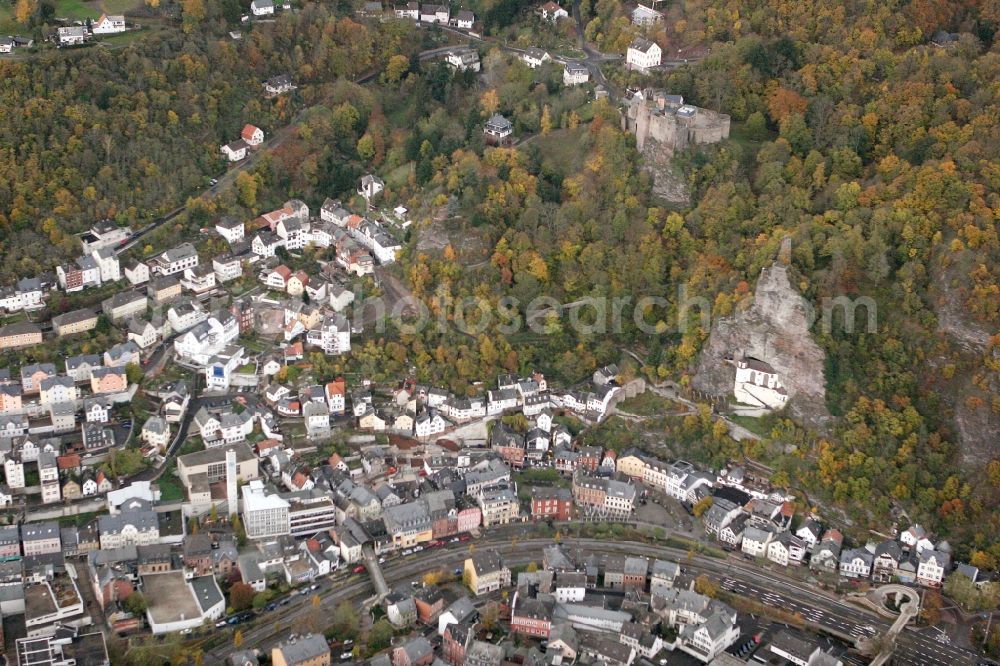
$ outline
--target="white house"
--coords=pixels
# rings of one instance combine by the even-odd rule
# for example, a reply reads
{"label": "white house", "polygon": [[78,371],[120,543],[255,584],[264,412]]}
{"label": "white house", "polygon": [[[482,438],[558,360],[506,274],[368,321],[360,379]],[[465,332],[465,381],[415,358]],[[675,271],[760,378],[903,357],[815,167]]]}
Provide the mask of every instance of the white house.
{"label": "white house", "polygon": [[263,143],[264,139],[264,132],[259,128],[251,124],[246,124],[241,131],[241,138],[249,147],[256,147]]}
{"label": "white house", "polygon": [[759,407],[778,410],[784,407],[788,399],[788,395],[781,383],[777,374],[771,365],[753,357],[746,356],[736,362],[736,376],[734,386],[734,393],[737,400],[742,403]]}
{"label": "white house", "polygon": [[169,426],[165,420],[158,416],[151,416],[143,426],[141,434],[141,439],[148,444],[161,450],[165,450],[170,440],[170,431]]}
{"label": "white house", "polygon": [[199,365],[207,365],[213,356],[219,354],[239,337],[239,322],[234,316],[224,316],[219,312],[221,319],[214,316],[208,318],[192,327],[174,341],[174,347],[177,354],[192,363]]}
{"label": "white house", "polygon": [[242,261],[237,257],[230,254],[224,254],[213,258],[212,265],[217,283],[224,283],[241,277],[243,273]]}
{"label": "white house", "polygon": [[774,535],[770,532],[753,527],[747,527],[744,532],[742,547],[742,551],[747,554],[756,557],[760,557],[765,555],[768,547]]}
{"label": "white house", "polygon": [[870,576],[873,559],[873,555],[863,548],[857,549],[850,549],[842,551],[840,555],[839,571],[841,576],[848,578],[867,578]]}
{"label": "white house", "polygon": [[420,414],[416,419],[414,423],[414,430],[416,438],[427,438],[444,432],[448,424],[437,411],[427,410]]}
{"label": "white house", "polygon": [[534,69],[539,67],[545,62],[551,60],[550,55],[544,50],[537,48],[529,48],[522,53],[520,57],[525,64],[530,68]]}
{"label": "white house", "polygon": [[274,14],[274,3],[270,0],[253,0],[250,6],[252,14],[258,17],[272,15]]}
{"label": "white house", "polygon": [[302,409],[307,435],[311,439],[328,437],[330,434],[330,409],[326,402],[309,401],[304,405]]}
{"label": "white house", "polygon": [[563,77],[564,86],[570,86],[583,84],[589,82],[589,69],[584,65],[577,62],[570,62],[565,65]]}
{"label": "white house", "polygon": [[349,352],[351,348],[351,329],[348,320],[341,315],[336,314],[327,316],[318,328],[308,331],[306,340],[307,344],[322,349],[325,354],[332,355],[337,355]]}
{"label": "white house", "polygon": [[448,24],[450,16],[450,11],[447,6],[431,4],[422,4],[420,10],[420,21],[424,23],[433,23]]}
{"label": "white house", "polygon": [[455,26],[461,29],[471,29],[475,22],[475,18],[474,13],[468,10],[459,10],[452,20],[452,22]]}
{"label": "white house", "polygon": [[631,20],[634,25],[643,26],[650,26],[655,25],[661,22],[663,18],[662,13],[646,6],[639,4],[631,13]]}
{"label": "white house", "polygon": [[85,26],[70,26],[58,28],[58,40],[60,46],[83,44],[88,38],[89,34]]}
{"label": "white house", "polygon": [[657,44],[649,40],[642,38],[636,38],[628,47],[626,55],[626,63],[628,68],[632,69],[636,69],[644,72],[651,68],[660,66],[662,58],[662,50]]}
{"label": "white house", "polygon": [[151,261],[151,273],[157,275],[170,275],[181,272],[188,268],[198,265],[198,253],[190,242],[185,242],[160,254]]}
{"label": "white house", "polygon": [[168,309],[167,314],[167,318],[173,331],[180,333],[188,330],[197,324],[206,320],[209,316],[204,311],[190,303],[181,303]]}
{"label": "white house", "polygon": [[119,280],[121,277],[120,266],[118,257],[113,248],[108,247],[95,250],[90,255],[98,265],[100,272],[102,282],[111,282]]}
{"label": "white house", "polygon": [[215,230],[231,244],[243,240],[245,236],[245,226],[244,222],[228,216],[224,216],[215,224]]}
{"label": "white house", "polygon": [[159,331],[154,326],[144,319],[130,319],[128,323],[128,339],[138,345],[140,349],[148,349],[157,343],[160,338]]}
{"label": "white house", "polygon": [[126,31],[126,24],[124,15],[111,15],[103,14],[100,18],[92,23],[92,30],[93,34],[114,34]]}
{"label": "white house", "polygon": [[457,70],[462,71],[471,70],[475,72],[480,71],[481,65],[479,54],[474,51],[449,51],[446,56],[445,60],[447,64]]}
{"label": "white house", "polygon": [[539,9],[539,13],[542,19],[555,23],[561,18],[565,18],[569,16],[568,12],[555,2],[549,1],[542,5]]}
{"label": "white house", "polygon": [[206,387],[210,390],[228,390],[231,384],[232,376],[244,361],[243,356],[243,348],[238,346],[229,346],[208,359],[205,366]]}
{"label": "white house", "polygon": [[132,285],[138,285],[149,281],[150,277],[150,270],[146,263],[137,261],[125,267],[124,272],[125,276]]}
{"label": "white house", "polygon": [[221,146],[220,150],[227,158],[231,162],[237,162],[245,158],[247,154],[248,146],[243,139],[239,139],[226,145]]}
{"label": "white house", "polygon": [[935,550],[925,550],[919,556],[919,562],[917,570],[917,583],[924,586],[931,587],[940,587],[942,583],[945,573],[950,566],[950,555],[944,552]]}

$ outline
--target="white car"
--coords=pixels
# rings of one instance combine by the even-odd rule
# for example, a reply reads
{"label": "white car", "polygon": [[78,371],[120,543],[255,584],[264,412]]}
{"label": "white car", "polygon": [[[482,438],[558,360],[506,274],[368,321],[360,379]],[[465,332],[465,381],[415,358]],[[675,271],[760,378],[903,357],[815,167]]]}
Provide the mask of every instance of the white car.
{"label": "white car", "polygon": [[408,556],[412,554],[413,554],[414,551],[410,549],[407,549],[401,552],[403,556]]}
{"label": "white car", "polygon": [[424,547],[419,545],[413,548],[413,552],[419,552],[425,549],[424,548]]}

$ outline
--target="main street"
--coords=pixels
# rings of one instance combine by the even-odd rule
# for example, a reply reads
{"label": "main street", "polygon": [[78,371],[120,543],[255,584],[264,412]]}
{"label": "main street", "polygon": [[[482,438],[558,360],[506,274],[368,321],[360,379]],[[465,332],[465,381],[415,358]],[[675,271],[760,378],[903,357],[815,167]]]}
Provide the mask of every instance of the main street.
{"label": "main street", "polygon": [[[644,543],[565,538],[561,542],[571,548],[579,547],[594,554],[637,555],[669,559],[680,562],[687,574],[706,575],[719,583],[723,588],[754,599],[774,608],[800,613],[805,620],[832,633],[862,637],[884,632],[890,625],[871,611],[843,602],[834,596],[782,576],[739,561],[717,559],[695,554],[691,558],[685,550]],[[474,545],[477,550],[488,549],[500,553],[509,567],[523,566],[531,562],[541,563],[543,547],[554,543],[551,539],[532,538],[512,543],[510,536],[496,537],[483,540],[449,545],[441,549],[431,549],[406,557],[390,557],[382,568],[390,588],[419,578],[425,573],[442,569],[448,571],[458,566],[470,555],[468,546]],[[314,610],[311,603],[312,595],[295,595],[289,605],[259,616],[252,624],[241,627],[244,643],[267,651],[291,633],[304,631]],[[924,631],[908,629],[899,636],[894,663],[918,666],[975,666],[977,659],[973,653],[935,640]],[[319,617],[328,619],[336,605],[342,601],[367,599],[374,595],[374,589],[367,578],[341,571],[321,583]],[[228,640],[205,654],[212,664],[231,652],[231,644]]]}

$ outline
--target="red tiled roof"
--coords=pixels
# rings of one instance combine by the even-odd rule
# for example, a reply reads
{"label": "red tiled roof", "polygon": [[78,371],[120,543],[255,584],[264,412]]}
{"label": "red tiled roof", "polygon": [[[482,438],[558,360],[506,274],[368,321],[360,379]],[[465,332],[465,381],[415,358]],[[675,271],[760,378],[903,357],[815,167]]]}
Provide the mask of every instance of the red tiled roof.
{"label": "red tiled roof", "polygon": [[241,132],[241,137],[246,141],[250,141],[253,137],[254,133],[259,129],[252,124],[246,124]]}

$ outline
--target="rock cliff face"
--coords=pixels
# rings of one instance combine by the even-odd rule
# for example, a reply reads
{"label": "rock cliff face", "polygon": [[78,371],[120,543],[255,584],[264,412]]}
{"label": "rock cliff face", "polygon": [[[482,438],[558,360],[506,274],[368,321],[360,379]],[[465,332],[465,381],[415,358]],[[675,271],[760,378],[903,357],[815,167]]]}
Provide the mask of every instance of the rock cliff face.
{"label": "rock cliff face", "polygon": [[726,357],[737,358],[747,354],[773,365],[789,395],[788,409],[794,418],[809,426],[825,429],[831,418],[825,404],[824,353],[809,333],[811,307],[790,284],[786,266],[777,263],[761,272],[751,306],[731,316],[714,319],[708,341],[700,357],[692,385],[696,389],[718,395],[732,395],[736,369],[726,361]]}

